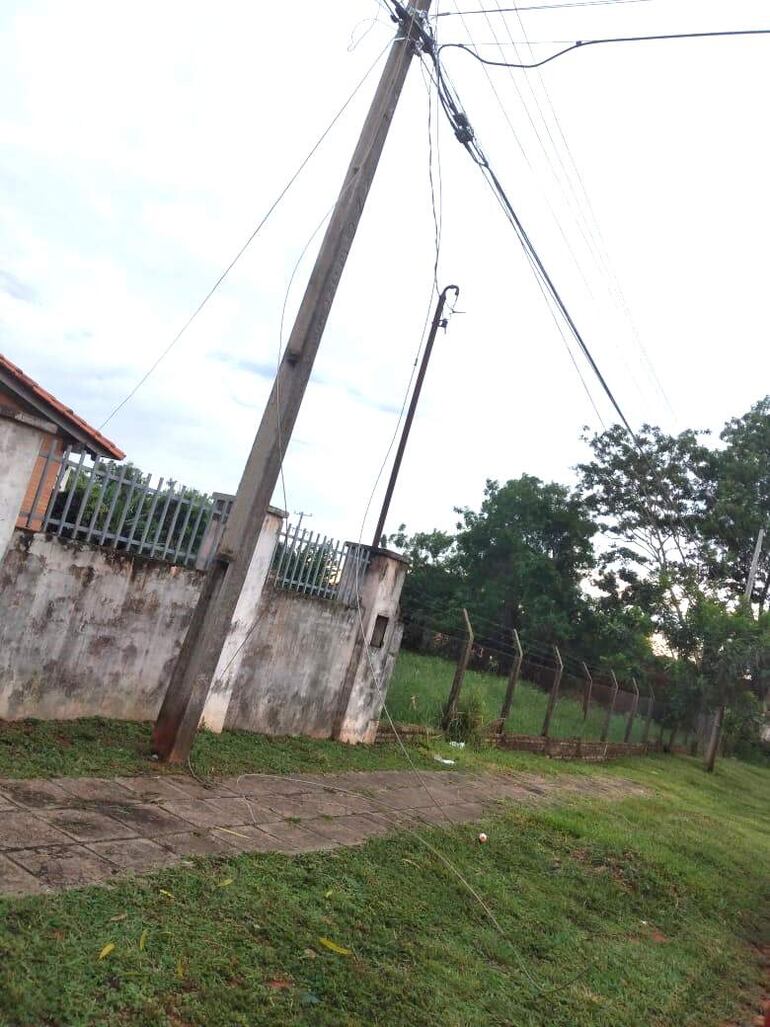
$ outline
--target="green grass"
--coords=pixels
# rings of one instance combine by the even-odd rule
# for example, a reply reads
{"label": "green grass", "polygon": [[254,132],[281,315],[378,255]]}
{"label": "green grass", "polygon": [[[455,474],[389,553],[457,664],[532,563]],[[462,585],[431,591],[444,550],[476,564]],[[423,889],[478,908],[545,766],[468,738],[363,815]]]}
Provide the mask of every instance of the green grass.
{"label": "green grass", "polygon": [[[397,661],[388,695],[388,708],[394,721],[434,726],[438,723],[441,708],[447,697],[454,673],[454,664],[447,660],[402,650]],[[568,696],[561,696],[558,702],[552,720],[550,733],[553,738],[579,737],[599,740],[607,711],[594,703],[584,725],[581,702]],[[522,681],[517,686],[511,714],[506,725],[508,732],[539,735],[542,729],[548,697],[543,690]],[[463,694],[476,694],[482,702],[487,722],[496,719],[499,715],[507,683],[505,677],[468,670],[464,679]],[[608,737],[609,741],[623,741],[628,715],[612,715]],[[640,742],[644,729],[644,718],[638,714],[633,725],[631,740]],[[643,699],[639,708],[644,711]]]}
{"label": "green grass", "polygon": [[[149,771],[161,773],[188,773],[185,766],[168,767],[150,761],[151,724],[91,718],[69,721],[40,721],[0,722],[0,777],[113,776],[144,774]],[[269,773],[326,772],[351,769],[403,768],[403,755],[395,745],[350,746],[304,738],[270,738],[245,732],[229,731],[218,735],[203,731],[197,737],[191,758],[196,773],[211,776],[256,772]],[[430,751],[415,748],[413,757],[420,766],[436,767]]]}
{"label": "green grass", "polygon": [[[553,773],[618,774],[646,785],[648,795],[611,803],[576,799],[541,807],[516,807],[483,821],[490,842],[480,847],[470,826],[426,835],[488,902],[504,933],[500,936],[475,900],[439,860],[408,834],[373,841],[362,848],[295,858],[256,855],[194,864],[119,885],[0,903],[0,1022],[6,1027],[233,1027],[239,1025],[458,1027],[478,1024],[546,1027],[720,1027],[759,987],[757,960],[748,943],[770,941],[770,827],[767,802],[770,772],[726,760],[712,776],[690,759],[656,757],[597,768],[538,762]],[[322,936],[351,951],[343,956],[323,947]],[[495,753],[500,765],[523,765],[513,754]],[[107,944],[116,946],[105,959],[97,958]]]}

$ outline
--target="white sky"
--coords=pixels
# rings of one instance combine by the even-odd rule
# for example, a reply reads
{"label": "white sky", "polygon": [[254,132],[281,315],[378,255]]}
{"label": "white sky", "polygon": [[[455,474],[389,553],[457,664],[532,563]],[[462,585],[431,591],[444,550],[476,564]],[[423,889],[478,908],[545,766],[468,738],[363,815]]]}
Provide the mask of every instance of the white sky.
{"label": "white sky", "polygon": [[[4,0],[0,13],[0,350],[98,426],[165,347],[253,228],[301,159],[393,33],[376,0],[281,4],[148,2]],[[458,51],[445,51],[446,65],[478,135],[631,421],[715,428],[768,392],[767,286],[770,225],[767,117],[770,38],[600,46],[565,56],[538,72],[489,70],[517,143],[481,66]],[[580,427],[598,423],[516,241],[477,170],[442,121],[439,131],[444,227],[438,283],[461,286],[460,311],[437,345],[388,526],[451,527],[454,505],[479,505],[485,479],[530,474],[570,481],[572,466],[585,455]],[[393,432],[431,296],[434,240],[428,176],[427,90],[415,61],[332,314],[285,466],[289,509],[310,511],[315,529],[357,539],[366,502]],[[141,468],[207,490],[234,491],[272,380],[286,286],[298,256],[334,199],[377,78],[375,71],[308,169],[191,330],[106,430]],[[769,26],[767,0],[650,0],[646,2],[520,13],[530,41]],[[517,15],[439,19],[442,40],[475,40],[491,58],[525,38]],[[311,245],[289,298],[289,316],[297,306],[315,251]],[[607,261],[623,290],[638,338],[608,282]],[[669,409],[641,352],[639,338],[666,390]],[[580,363],[605,419],[610,410]]]}

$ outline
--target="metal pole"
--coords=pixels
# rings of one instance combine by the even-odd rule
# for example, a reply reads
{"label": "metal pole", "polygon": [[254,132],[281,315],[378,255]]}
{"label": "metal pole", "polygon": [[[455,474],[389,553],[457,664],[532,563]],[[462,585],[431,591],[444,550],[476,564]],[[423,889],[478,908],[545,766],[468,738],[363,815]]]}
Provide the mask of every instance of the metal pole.
{"label": "metal pole", "polygon": [[188,758],[217,666],[247,575],[280,470],[308,384],[315,359],[410,66],[424,32],[423,21],[431,0],[417,0],[407,11],[399,7],[399,25],[315,263],[254,442],[215,558],[211,563],[153,730],[152,751],[163,760],[180,764]]}
{"label": "metal pole", "polygon": [[419,370],[399,443],[372,544],[374,549],[380,546],[391,501],[422,388],[438,329],[446,326],[447,321],[442,317],[448,291],[454,291],[456,299],[459,295],[459,288],[453,284],[443,289],[439,297]]}
{"label": "metal pole", "polygon": [[639,688],[634,678],[632,676],[631,681],[634,691],[634,697],[632,702],[632,706],[627,723],[625,732],[624,741],[629,744],[630,740],[634,721],[637,712],[639,700]]}
{"label": "metal pole", "polygon": [[648,700],[649,705],[647,711],[645,727],[642,741],[646,746],[649,742],[649,736],[653,719],[655,700],[655,694],[652,686],[648,681],[648,687],[650,692],[650,696]]}
{"label": "metal pole", "polygon": [[563,672],[564,665],[558,647],[554,646],[557,664],[554,680],[549,697],[541,735],[543,738],[548,738],[552,717],[558,697],[560,684]]}
{"label": "metal pole", "polygon": [[466,628],[467,637],[456,668],[442,720],[442,727],[444,731],[448,730],[455,717],[458,702],[465,674],[472,650],[474,639],[474,634],[466,609],[462,610]]}
{"label": "metal pole", "polygon": [[613,682],[613,687],[611,695],[611,701],[607,711],[600,740],[602,742],[606,742],[608,735],[612,716],[619,687],[619,685],[614,671],[610,671]]}
{"label": "metal pole", "polygon": [[513,628],[513,640],[517,651],[508,680],[507,687],[500,715],[501,725],[501,732],[505,732],[505,724],[510,714],[513,698],[518,681],[523,659],[523,651],[517,630]]}

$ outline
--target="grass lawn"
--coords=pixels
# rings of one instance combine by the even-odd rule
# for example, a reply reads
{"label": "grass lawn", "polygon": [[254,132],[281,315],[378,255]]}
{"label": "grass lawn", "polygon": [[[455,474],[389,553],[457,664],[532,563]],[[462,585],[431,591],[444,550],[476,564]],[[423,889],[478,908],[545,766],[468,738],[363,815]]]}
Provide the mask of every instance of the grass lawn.
{"label": "grass lawn", "polygon": [[[447,660],[402,650],[398,658],[389,690],[388,708],[394,721],[434,726],[438,723],[440,710],[447,697],[454,673],[454,664]],[[606,714],[605,709],[593,703],[584,726],[581,703],[573,698],[564,696],[559,699],[553,716],[550,733],[552,737],[582,737],[596,740],[600,738]],[[511,714],[506,725],[509,732],[539,735],[542,728],[548,697],[544,691],[525,682],[518,683]],[[491,674],[467,671],[462,695],[476,694],[481,702],[488,722],[499,716],[507,682],[505,678]],[[612,715],[608,737],[610,741],[623,741],[628,716]],[[632,731],[632,741],[641,741],[644,728],[644,716],[636,715]],[[643,696],[639,707],[642,714],[645,708]]]}
{"label": "grass lawn", "polygon": [[[513,807],[483,821],[490,842],[480,847],[470,826],[424,834],[454,864],[491,908],[504,933],[499,934],[476,901],[440,861],[409,834],[371,841],[363,848],[297,857],[253,855],[201,862],[108,887],[0,903],[0,1023],[7,1027],[119,1027],[232,1027],[236,1025],[387,1025],[456,1027],[485,1024],[525,1027],[720,1027],[755,994],[760,982],[753,943],[770,943],[770,772],[728,760],[707,776],[696,761],[673,757],[639,758],[602,767],[557,763],[522,754],[464,752],[459,757],[466,766],[488,762],[555,773],[618,774],[645,785],[649,795],[611,803],[576,798],[552,806]],[[391,749],[360,750],[318,743],[270,743],[248,736],[206,737],[198,744],[197,759],[225,772],[242,767],[248,738],[254,770],[263,769],[267,751],[272,770],[325,766],[396,765]],[[96,741],[84,746],[70,732],[69,767],[98,764]],[[140,769],[131,744],[122,752],[122,773]],[[84,728],[112,730],[125,745],[129,732],[93,721]],[[147,729],[132,728],[142,746]],[[70,752],[87,748],[81,763]]]}

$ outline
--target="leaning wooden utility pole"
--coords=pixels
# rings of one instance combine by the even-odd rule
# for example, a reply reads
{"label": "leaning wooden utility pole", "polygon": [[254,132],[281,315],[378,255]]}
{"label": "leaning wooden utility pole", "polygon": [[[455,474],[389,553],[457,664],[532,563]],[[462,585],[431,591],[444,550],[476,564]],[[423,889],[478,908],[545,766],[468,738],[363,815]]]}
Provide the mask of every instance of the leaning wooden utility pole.
{"label": "leaning wooden utility pole", "polygon": [[162,760],[184,763],[189,754],[257,543],[338,286],[418,41],[425,36],[423,19],[431,0],[417,0],[407,9],[399,6],[399,27],[326,232],[256,436],[218,552],[209,572],[178,658],[153,733],[153,750]]}

